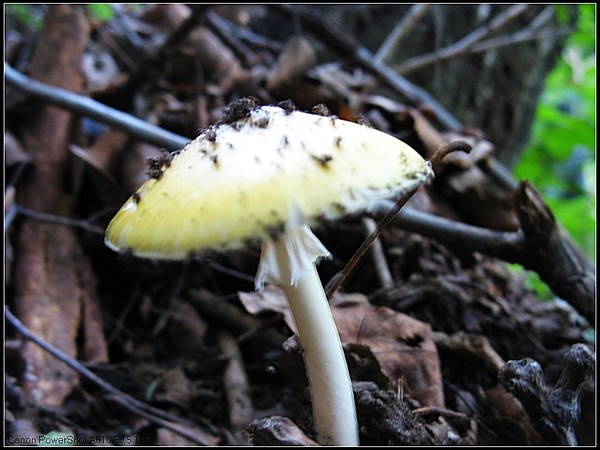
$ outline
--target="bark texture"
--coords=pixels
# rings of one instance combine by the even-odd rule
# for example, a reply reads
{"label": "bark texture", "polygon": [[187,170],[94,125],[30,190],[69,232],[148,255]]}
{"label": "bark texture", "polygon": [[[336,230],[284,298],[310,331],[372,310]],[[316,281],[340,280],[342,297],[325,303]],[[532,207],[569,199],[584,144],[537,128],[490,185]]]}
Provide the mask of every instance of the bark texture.
{"label": "bark texture", "polygon": [[[15,306],[17,314],[31,331],[71,356],[77,356],[77,338],[81,330],[86,353],[82,357],[86,359],[108,360],[101,325],[101,314],[94,296],[94,276],[72,229],[61,225],[24,220],[18,239],[19,249],[15,275],[15,282],[18,301]],[[63,216],[70,216],[70,197],[65,187],[68,162],[67,146],[72,128],[72,114],[62,109],[45,105],[31,109],[30,121],[23,135],[23,141],[32,161],[30,177],[23,183],[18,196],[20,204],[33,210]],[[80,92],[84,81],[79,67],[88,36],[88,29],[81,7],[69,5],[53,5],[49,7],[44,29],[32,59],[31,76],[47,83]],[[59,405],[79,380],[76,373],[32,343],[23,344],[22,358],[25,363],[24,389],[29,396],[41,404]]]}

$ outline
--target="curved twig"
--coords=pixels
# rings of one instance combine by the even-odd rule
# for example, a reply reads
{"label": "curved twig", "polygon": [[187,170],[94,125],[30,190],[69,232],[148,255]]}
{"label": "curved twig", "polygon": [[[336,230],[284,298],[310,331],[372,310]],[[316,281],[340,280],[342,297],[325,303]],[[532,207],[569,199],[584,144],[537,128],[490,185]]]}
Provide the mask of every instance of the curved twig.
{"label": "curved twig", "polygon": [[33,210],[19,205],[15,205],[15,213],[40,221],[81,228],[92,233],[104,236],[105,232],[104,228],[90,224],[88,221],[64,217]]}

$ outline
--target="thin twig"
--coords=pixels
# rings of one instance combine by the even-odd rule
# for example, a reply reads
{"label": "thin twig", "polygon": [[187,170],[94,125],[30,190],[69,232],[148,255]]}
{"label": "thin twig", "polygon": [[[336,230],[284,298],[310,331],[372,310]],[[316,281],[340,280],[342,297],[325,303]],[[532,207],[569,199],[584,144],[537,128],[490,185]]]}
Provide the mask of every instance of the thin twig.
{"label": "thin twig", "polygon": [[[581,251],[573,244],[568,236],[556,224],[556,231],[550,226],[548,232],[524,229],[524,219],[520,216],[521,228],[514,232],[500,232],[453,221],[411,209],[404,209],[394,219],[394,223],[404,229],[441,242],[450,247],[469,252],[478,252],[507,262],[520,264],[526,269],[535,271],[554,293],[574,306],[584,317],[592,322],[594,317],[595,279],[595,267]],[[375,207],[372,213],[386,217],[389,211],[395,204],[391,201],[381,201]],[[519,190],[524,190],[521,184]]]}
{"label": "thin twig", "polygon": [[423,103],[428,105],[443,125],[450,130],[457,130],[462,128],[461,123],[427,91],[413,84],[398,74],[390,67],[377,61],[369,50],[355,42],[350,36],[326,23],[321,18],[310,12],[305,7],[297,8],[287,5],[274,5],[269,6],[294,18],[296,17],[316,36],[341,56],[355,60],[360,67],[378,77],[383,83],[415,104]]}
{"label": "thin twig", "polygon": [[412,31],[419,21],[427,11],[431,5],[427,4],[417,4],[412,6],[399,23],[394,28],[379,48],[372,60],[382,63],[386,63],[387,61],[396,50],[404,38]]}
{"label": "thin twig", "polygon": [[535,17],[531,21],[528,26],[511,35],[507,35],[482,41],[471,49],[471,53],[476,53],[486,51],[490,49],[514,44],[524,42],[528,40],[538,39],[570,33],[573,30],[570,28],[543,30],[542,27],[549,23],[555,15],[555,11],[553,6],[547,6]]}
{"label": "thin twig", "polygon": [[354,270],[357,265],[371,246],[373,242],[377,239],[399,211],[418,189],[414,189],[400,198],[390,209],[378,223],[376,228],[365,240],[354,254],[341,272],[328,283],[327,292],[327,298],[331,299],[335,292],[339,289]]}
{"label": "thin twig", "polygon": [[[371,253],[380,283],[383,288],[390,288],[394,284],[392,275],[388,266],[380,239],[374,240],[371,249]],[[362,217],[362,224],[368,236],[375,231],[377,226],[375,221],[369,217]]]}
{"label": "thin twig", "polygon": [[4,66],[6,83],[27,94],[73,112],[84,115],[122,130],[140,140],[171,150],[176,150],[185,146],[191,139],[176,134],[153,125],[131,115],[107,106],[88,97],[60,88],[51,86],[33,79],[22,74],[5,63]]}
{"label": "thin twig", "polygon": [[405,75],[437,62],[453,59],[458,57],[466,53],[478,43],[488,36],[494,33],[524,13],[530,6],[526,4],[521,4],[510,7],[487,24],[475,30],[460,40],[446,47],[427,54],[420,55],[405,61],[394,68],[400,74]]}
{"label": "thin twig", "polygon": [[468,54],[473,54],[480,53],[502,47],[521,44],[528,41],[541,40],[562,35],[569,35],[573,32],[574,28],[570,27],[563,27],[554,29],[533,31],[529,30],[523,30],[516,33],[486,40],[473,47]]}
{"label": "thin twig", "polygon": [[92,233],[101,235],[105,235],[105,230],[101,227],[90,224],[88,221],[69,218],[55,215],[32,210],[28,208],[19,205],[15,205],[16,209],[16,213],[40,221],[81,228]]}
{"label": "thin twig", "polygon": [[99,377],[80,363],[49,343],[34,334],[5,306],[5,317],[18,332],[26,339],[34,343],[54,357],[58,359],[109,394],[109,398],[118,403],[130,411],[141,415],[154,422],[202,445],[215,445],[218,439],[197,429],[194,425],[172,414],[150,406],[119,390]]}
{"label": "thin twig", "polygon": [[[344,268],[339,274],[330,281],[326,296],[331,299],[333,295],[343,284],[353,271],[360,260],[400,210],[418,189],[418,188],[405,194],[392,205],[374,229],[358,249]],[[439,148],[431,158],[430,162],[435,173],[444,157],[453,152],[470,152],[471,146],[464,141],[453,141]]]}

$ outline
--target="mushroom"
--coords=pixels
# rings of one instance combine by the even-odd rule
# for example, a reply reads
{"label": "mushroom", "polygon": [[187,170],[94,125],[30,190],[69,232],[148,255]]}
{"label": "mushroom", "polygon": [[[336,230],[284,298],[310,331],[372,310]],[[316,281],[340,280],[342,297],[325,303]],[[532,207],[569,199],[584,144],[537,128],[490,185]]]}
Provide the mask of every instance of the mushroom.
{"label": "mushroom", "polygon": [[222,121],[206,130],[181,150],[152,163],[151,178],[122,206],[107,228],[105,244],[113,250],[145,258],[177,260],[195,256],[211,250],[222,251],[242,248],[252,242],[263,242],[256,280],[256,289],[267,283],[279,285],[285,292],[295,322],[309,381],[318,443],[326,445],[358,445],[358,428],[352,387],[341,341],[316,268],[317,261],[332,256],[310,229],[322,220],[332,220],[370,210],[378,200],[398,197],[413,191],[433,176],[430,165],[410,146],[386,133],[332,116],[327,117],[298,111],[288,106],[258,106],[253,100],[241,99],[227,107]]}

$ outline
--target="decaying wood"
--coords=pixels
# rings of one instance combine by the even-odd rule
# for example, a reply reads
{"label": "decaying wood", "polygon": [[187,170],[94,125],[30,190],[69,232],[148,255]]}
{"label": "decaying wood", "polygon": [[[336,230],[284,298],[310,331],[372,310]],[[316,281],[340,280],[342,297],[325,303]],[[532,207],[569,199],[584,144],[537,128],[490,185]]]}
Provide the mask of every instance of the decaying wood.
{"label": "decaying wood", "polygon": [[402,398],[398,398],[394,392],[382,390],[373,382],[355,382],[353,385],[357,407],[358,421],[365,434],[361,436],[361,444],[366,445],[430,445],[434,444],[433,440],[423,424],[418,421],[416,416]]}
{"label": "decaying wood", "polygon": [[[83,329],[83,346],[81,358],[98,361],[107,360],[101,316],[95,295],[94,274],[79,245],[74,230],[64,226],[25,220],[19,234],[19,256],[16,269],[15,283],[19,300],[15,306],[18,316],[34,332],[72,356],[78,355],[77,339]],[[34,210],[59,215],[70,216],[70,195],[63,189],[67,167],[67,148],[72,128],[72,114],[52,106],[43,106],[32,112],[31,120],[23,134],[24,147],[31,157],[33,168],[30,178],[23,183],[18,194],[19,203]],[[75,90],[81,90],[83,81],[80,71],[80,63],[87,38],[88,30],[81,7],[68,5],[54,5],[49,8],[47,23],[32,60],[31,71],[32,76],[52,84]],[[23,352],[23,359],[26,363],[26,375],[23,380],[27,393],[42,404],[60,404],[78,382],[77,375],[36,346],[26,343]]]}
{"label": "decaying wood", "polygon": [[575,344],[565,356],[564,361],[564,367],[554,387],[548,387],[544,381],[542,367],[538,362],[530,358],[517,361],[510,361],[504,365],[499,373],[499,381],[508,391],[513,393],[522,403],[534,425],[549,445],[566,445],[577,446],[577,440],[574,427],[580,417],[580,394],[583,384],[588,381],[593,374],[595,363],[595,353],[587,346],[583,344]]}
{"label": "decaying wood", "polygon": [[519,217],[525,238],[525,247],[523,251],[523,265],[537,272],[540,276],[552,289],[557,295],[573,304],[591,323],[595,319],[595,267],[559,228],[551,211],[545,204],[536,189],[529,182],[522,182],[515,194],[515,208]]}
{"label": "decaying wood", "polygon": [[249,437],[250,443],[256,446],[269,446],[273,445],[282,446],[318,446],[319,444],[305,435],[301,429],[287,417],[275,416],[254,420],[250,425],[247,430]]}

